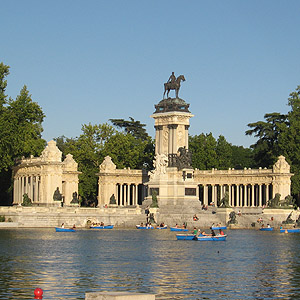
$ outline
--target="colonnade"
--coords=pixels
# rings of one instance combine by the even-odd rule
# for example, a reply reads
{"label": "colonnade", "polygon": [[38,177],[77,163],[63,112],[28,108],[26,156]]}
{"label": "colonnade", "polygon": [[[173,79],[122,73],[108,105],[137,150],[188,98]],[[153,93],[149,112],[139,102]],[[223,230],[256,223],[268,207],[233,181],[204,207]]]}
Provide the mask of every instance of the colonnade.
{"label": "colonnade", "polygon": [[119,206],[135,206],[142,203],[145,193],[144,189],[144,185],[132,183],[131,184],[125,183],[122,184],[118,183],[115,187],[115,192],[116,204]]}
{"label": "colonnade", "polygon": [[36,175],[29,175],[27,176],[22,176],[15,178],[14,183],[14,203],[22,203],[24,194],[27,194],[29,198],[30,198],[32,202],[39,202],[40,194],[40,176]]}
{"label": "colonnade", "polygon": [[209,205],[213,204],[217,205],[218,201],[224,198],[226,192],[228,193],[229,203],[230,207],[261,207],[267,204],[268,201],[273,198],[273,188],[272,184],[213,184],[206,184],[202,185],[199,185],[199,198],[203,205]]}

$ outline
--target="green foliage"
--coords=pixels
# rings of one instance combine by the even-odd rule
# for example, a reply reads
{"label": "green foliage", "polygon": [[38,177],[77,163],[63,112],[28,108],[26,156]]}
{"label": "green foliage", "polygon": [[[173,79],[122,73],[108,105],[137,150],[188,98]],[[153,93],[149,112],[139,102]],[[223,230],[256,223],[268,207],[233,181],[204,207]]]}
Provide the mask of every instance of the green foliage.
{"label": "green foliage", "polygon": [[252,149],[234,146],[227,142],[224,136],[220,135],[217,141],[211,134],[202,134],[189,137],[189,149],[192,153],[192,166],[201,170],[206,170],[214,168],[221,169],[235,168],[239,169],[252,166],[254,164],[252,156]]}
{"label": "green foliage", "polygon": [[292,178],[292,194],[296,196],[299,205],[300,193],[300,134],[299,136],[300,128],[300,86],[298,86],[295,91],[291,93],[288,99],[288,105],[292,108],[287,114],[273,113],[265,115],[266,122],[259,121],[259,122],[247,124],[253,129],[246,131],[246,134],[253,135],[258,138],[257,143],[251,146],[254,150],[254,157],[257,163],[262,167],[271,167],[277,159],[279,155],[284,155],[291,166],[291,172],[295,174]]}
{"label": "green foliage", "polygon": [[154,154],[154,146],[152,140],[149,138],[145,140],[137,139],[130,134],[126,134],[118,132],[109,139],[106,143],[104,147],[104,156],[109,155],[118,168],[122,168],[141,169],[149,169],[152,167],[152,163]]}
{"label": "green foliage", "polygon": [[131,117],[128,118],[130,119],[129,121],[122,119],[110,119],[110,120],[113,124],[115,126],[121,129],[124,129],[125,133],[128,133],[135,137],[135,138],[145,140],[149,137],[144,127],[147,125],[145,124],[141,124],[140,121],[136,121]]}
{"label": "green foliage", "polygon": [[258,167],[265,167],[269,168],[275,163],[278,157],[281,153],[279,142],[279,137],[282,131],[286,129],[287,123],[287,116],[279,113],[269,113],[264,116],[267,122],[260,121],[253,123],[248,124],[248,127],[253,128],[246,131],[246,135],[253,135],[258,138],[257,142],[250,147],[254,149],[254,159]]}
{"label": "green foliage", "polygon": [[5,222],[5,216],[1,215],[0,216],[0,222]]}
{"label": "green foliage", "polygon": [[232,157],[231,159],[232,163],[232,167],[236,169],[251,168],[255,166],[255,162],[253,158],[253,150],[252,150],[249,148],[245,148],[242,146],[234,146],[234,144],[231,148],[232,152]]}
{"label": "green foliage", "polygon": [[20,93],[14,101],[12,98],[7,99],[5,92],[7,84],[5,78],[9,73],[9,67],[0,62],[0,146],[0,181],[1,185],[0,190],[0,194],[1,204],[8,204],[11,198],[12,183],[11,176],[11,167],[15,164],[15,160],[23,156],[28,157],[31,155],[38,156],[45,147],[45,141],[41,138],[42,128],[42,124],[44,117],[43,111],[37,103],[33,102],[26,85],[21,89]]}
{"label": "green foliage", "polygon": [[154,147],[153,142],[150,137],[145,139],[137,138],[129,133],[118,132],[112,126],[105,123],[97,125],[88,124],[82,126],[82,133],[78,138],[70,139],[63,136],[56,138],[57,145],[62,152],[64,156],[71,153],[78,164],[78,170],[83,173],[79,175],[79,183],[78,192],[83,206],[93,206],[97,204],[98,179],[95,174],[99,172],[99,166],[102,162],[105,156],[109,155],[118,168],[125,168],[129,167],[133,169],[151,169],[154,153]]}
{"label": "green foliage", "polygon": [[232,148],[231,144],[227,142],[224,136],[220,135],[217,141],[216,150],[217,159],[218,163],[217,166],[218,169],[227,169],[231,167],[232,167]]}
{"label": "green foliage", "polygon": [[26,192],[23,196],[23,201],[21,205],[24,206],[32,206],[32,203],[30,198],[29,198],[27,193]]}

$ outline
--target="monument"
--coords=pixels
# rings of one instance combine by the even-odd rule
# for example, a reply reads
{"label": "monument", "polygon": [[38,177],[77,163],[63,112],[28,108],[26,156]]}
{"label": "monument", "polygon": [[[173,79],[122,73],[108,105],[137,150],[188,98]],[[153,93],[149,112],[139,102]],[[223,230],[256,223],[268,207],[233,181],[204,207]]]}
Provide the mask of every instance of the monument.
{"label": "monument", "polygon": [[[197,184],[194,181],[194,171],[191,165],[191,154],[188,148],[188,139],[189,119],[194,116],[189,112],[189,105],[182,99],[178,97],[181,81],[185,81],[185,77],[181,75],[176,78],[174,71],[169,79],[164,85],[164,93],[163,98],[155,107],[155,111],[151,117],[155,120],[155,128],[156,132],[155,141],[155,151],[154,170],[150,172],[150,179],[147,184],[148,188],[148,194],[147,199],[151,198],[154,191],[157,195],[158,202],[160,206],[167,205],[179,205],[200,206]],[[170,90],[175,90],[175,98],[168,97]],[[164,99],[166,92],[168,98]]]}

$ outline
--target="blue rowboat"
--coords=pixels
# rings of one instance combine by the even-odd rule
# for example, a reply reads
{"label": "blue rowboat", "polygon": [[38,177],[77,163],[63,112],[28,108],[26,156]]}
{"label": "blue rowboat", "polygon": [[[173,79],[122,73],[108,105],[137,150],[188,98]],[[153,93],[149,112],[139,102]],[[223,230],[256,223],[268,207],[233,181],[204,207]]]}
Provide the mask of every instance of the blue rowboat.
{"label": "blue rowboat", "polygon": [[194,234],[176,234],[177,241],[178,240],[194,240],[196,239]]}
{"label": "blue rowboat", "polygon": [[196,239],[194,240],[203,241],[225,241],[227,237],[227,235],[223,235],[209,236],[202,235],[194,238]]}
{"label": "blue rowboat", "polygon": [[154,227],[152,226],[146,226],[136,225],[136,228],[139,229],[154,229]]}
{"label": "blue rowboat", "polygon": [[162,227],[158,226],[157,225],[156,229],[167,229],[167,225],[166,225]]}
{"label": "blue rowboat", "polygon": [[91,229],[113,229],[114,225],[105,225],[103,226],[90,226]]}
{"label": "blue rowboat", "polygon": [[290,229],[280,229],[280,233],[299,233],[300,232],[300,228],[294,228]]}
{"label": "blue rowboat", "polygon": [[227,228],[227,226],[213,226],[212,229],[215,230],[221,230],[219,229],[226,230]]}
{"label": "blue rowboat", "polygon": [[173,231],[181,231],[186,232],[189,230],[185,228],[170,227],[170,230]]}
{"label": "blue rowboat", "polygon": [[76,230],[71,228],[67,228],[55,227],[56,232],[75,232]]}
{"label": "blue rowboat", "polygon": [[263,227],[259,229],[262,231],[273,231],[274,228],[272,227]]}

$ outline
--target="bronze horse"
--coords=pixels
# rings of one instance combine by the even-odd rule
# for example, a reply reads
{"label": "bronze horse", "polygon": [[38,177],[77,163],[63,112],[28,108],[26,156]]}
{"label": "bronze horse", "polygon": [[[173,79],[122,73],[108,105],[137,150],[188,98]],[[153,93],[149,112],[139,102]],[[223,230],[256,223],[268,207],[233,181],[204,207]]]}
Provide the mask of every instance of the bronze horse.
{"label": "bronze horse", "polygon": [[174,83],[170,82],[164,83],[164,91],[163,98],[165,98],[166,91],[167,93],[167,99],[170,91],[171,90],[175,90],[176,98],[178,98],[178,94],[180,87],[180,85],[181,81],[185,81],[185,79],[184,75],[181,75],[177,77],[177,78]]}

